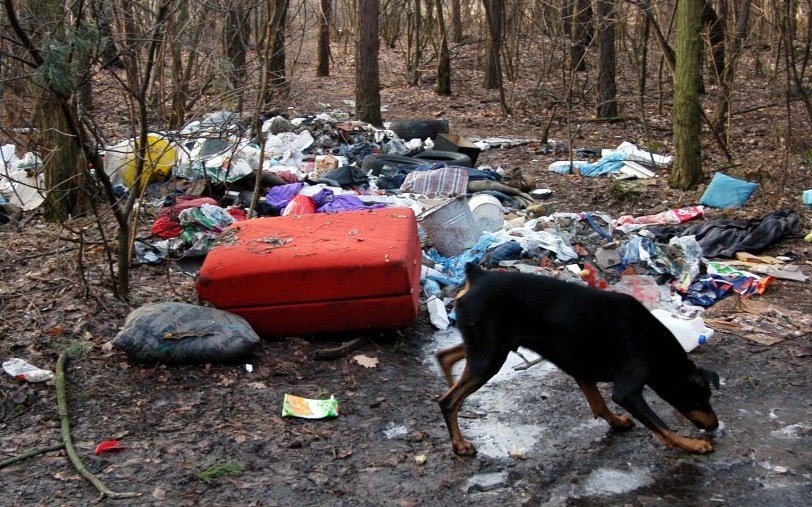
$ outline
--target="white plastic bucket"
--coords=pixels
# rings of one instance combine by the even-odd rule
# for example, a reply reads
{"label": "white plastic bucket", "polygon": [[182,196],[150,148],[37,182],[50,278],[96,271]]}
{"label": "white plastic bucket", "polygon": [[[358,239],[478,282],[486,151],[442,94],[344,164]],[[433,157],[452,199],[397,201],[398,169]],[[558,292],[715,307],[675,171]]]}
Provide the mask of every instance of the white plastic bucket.
{"label": "white plastic bucket", "polygon": [[469,207],[481,231],[486,232],[494,232],[499,230],[503,227],[504,221],[504,215],[502,205],[498,198],[488,194],[475,194],[468,202]]}
{"label": "white plastic bucket", "polygon": [[447,257],[453,257],[472,247],[478,239],[480,233],[475,219],[469,207],[465,196],[459,196],[455,198],[435,206],[422,213],[418,219],[422,229],[432,242],[439,253]]}

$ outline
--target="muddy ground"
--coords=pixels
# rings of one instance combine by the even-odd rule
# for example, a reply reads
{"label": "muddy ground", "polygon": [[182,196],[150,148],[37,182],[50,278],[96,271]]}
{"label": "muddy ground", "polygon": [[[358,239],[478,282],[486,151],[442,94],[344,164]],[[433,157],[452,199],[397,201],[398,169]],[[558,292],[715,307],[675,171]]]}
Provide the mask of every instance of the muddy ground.
{"label": "muddy ground", "polygon": [[[480,450],[475,458],[454,457],[436,400],[445,388],[432,354],[458,340],[454,330],[436,331],[423,312],[413,327],[372,335],[369,343],[346,357],[315,361],[315,352],[334,345],[335,337],[297,337],[263,342],[251,360],[252,373],[243,365],[168,366],[143,367],[108,346],[130,311],[145,303],[166,300],[195,302],[193,279],[172,264],[133,268],[133,301],[126,305],[111,296],[103,249],[91,246],[80,251],[63,230],[44,222],[34,213],[0,229],[0,358],[19,357],[53,370],[59,353],[69,348],[78,353],[66,366],[70,426],[80,458],[112,491],[139,493],[139,497],[105,502],[132,505],[736,505],[800,505],[812,503],[812,400],[809,334],[770,346],[758,345],[742,333],[717,332],[711,341],[690,354],[696,362],[719,373],[724,383],[711,400],[723,424],[711,455],[697,456],[665,448],[638,424],[630,433],[614,434],[592,416],[574,381],[544,362],[520,373],[511,368],[522,360],[512,355],[500,375],[467,401],[461,428]],[[449,98],[435,98],[428,79],[421,88],[406,88],[398,71],[384,74],[382,94],[387,118],[448,117],[453,131],[470,137],[505,136],[532,140],[518,147],[484,152],[479,163],[521,168],[540,187],[553,189],[552,210],[644,214],[696,203],[703,189],[684,193],[667,188],[665,174],[643,185],[640,195],[628,203],[613,197],[611,179],[551,174],[544,169],[555,158],[534,141],[546,121],[543,101],[530,90],[514,90],[527,108],[506,119],[500,114],[496,96],[476,87],[475,63],[459,58],[455,73],[456,94]],[[744,209],[729,214],[710,210],[706,218],[752,218],[777,209],[791,208],[801,212],[803,234],[810,232],[812,213],[799,205],[800,190],[812,187],[803,144],[788,150],[774,131],[784,110],[767,108],[740,115],[733,137],[738,171],[760,179],[761,187]],[[0,375],[0,460],[61,442],[54,383],[28,384]],[[99,493],[76,473],[62,449],[5,466],[0,473],[0,505],[90,505]],[[293,113],[315,112],[353,98],[351,67],[338,64],[329,80],[312,79],[309,68],[300,69],[291,99]],[[644,143],[641,124],[633,119],[608,124],[589,121],[588,109],[568,123],[563,118],[552,122],[551,137],[564,140],[570,132],[578,146],[614,147],[623,140]],[[312,421],[280,417],[285,392],[313,398],[336,396],[342,409],[337,419]],[[811,283],[778,280],[758,299],[801,312],[812,312]],[[812,248],[798,233],[764,253],[789,256],[809,273]],[[648,396],[654,408],[671,426],[694,436],[697,431],[653,394]],[[670,151],[668,112],[650,117],[661,151]],[[704,141],[707,176],[727,164],[707,132]],[[120,439],[126,450],[94,456],[95,445],[108,439]],[[768,85],[746,90],[750,104],[773,100]],[[233,465],[233,474],[208,479],[201,473],[215,465]],[[378,358],[377,367],[367,369],[351,359],[355,353]],[[795,133],[801,143],[810,129],[801,116]],[[381,60],[396,70],[399,54],[386,51]]]}

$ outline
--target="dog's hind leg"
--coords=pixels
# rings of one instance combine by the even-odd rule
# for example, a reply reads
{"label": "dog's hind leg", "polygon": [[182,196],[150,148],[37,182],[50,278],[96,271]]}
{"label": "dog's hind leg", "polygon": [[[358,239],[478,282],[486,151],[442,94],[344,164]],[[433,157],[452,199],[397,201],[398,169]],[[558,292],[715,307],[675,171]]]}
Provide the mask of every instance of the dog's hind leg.
{"label": "dog's hind leg", "polygon": [[477,453],[475,447],[463,438],[458,423],[458,413],[465,399],[480,388],[497,373],[507,357],[507,351],[485,355],[481,361],[472,361],[469,355],[464,370],[455,384],[443,395],[438,400],[439,404],[450,435],[454,451],[457,455],[466,456],[472,456]]}
{"label": "dog's hind leg", "polygon": [[453,386],[454,383],[452,373],[452,369],[455,364],[466,357],[464,342],[443,350],[437,353],[436,356],[447,382],[449,387]]}
{"label": "dog's hind leg", "polygon": [[585,381],[580,379],[576,379],[579,386],[586,399],[595,418],[603,418],[612,428],[623,431],[630,429],[635,425],[630,417],[613,413],[608,407],[595,382]]}

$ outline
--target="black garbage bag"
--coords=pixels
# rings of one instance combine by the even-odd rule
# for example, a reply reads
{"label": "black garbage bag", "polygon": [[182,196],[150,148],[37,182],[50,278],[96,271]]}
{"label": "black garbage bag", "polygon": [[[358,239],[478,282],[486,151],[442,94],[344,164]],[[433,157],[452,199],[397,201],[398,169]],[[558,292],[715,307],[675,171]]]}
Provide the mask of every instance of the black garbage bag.
{"label": "black garbage bag", "polygon": [[126,352],[133,362],[175,364],[214,363],[231,363],[245,358],[260,341],[259,337],[247,322],[240,316],[212,308],[177,302],[161,302],[140,307],[129,314],[123,327],[114,339],[113,344]]}

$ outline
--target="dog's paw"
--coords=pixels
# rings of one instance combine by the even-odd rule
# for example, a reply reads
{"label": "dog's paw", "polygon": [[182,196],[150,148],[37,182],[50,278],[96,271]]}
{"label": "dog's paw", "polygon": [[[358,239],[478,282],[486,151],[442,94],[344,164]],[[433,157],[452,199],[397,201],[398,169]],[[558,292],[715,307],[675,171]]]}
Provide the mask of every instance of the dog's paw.
{"label": "dog's paw", "polygon": [[714,451],[712,443],[706,440],[700,439],[686,439],[685,444],[683,447],[687,451],[698,454],[706,454]]}
{"label": "dog's paw", "polygon": [[623,415],[616,415],[610,423],[611,428],[618,431],[628,431],[634,427],[634,422],[629,416]]}
{"label": "dog's paw", "polygon": [[460,440],[462,441],[452,443],[454,450],[455,454],[462,456],[474,456],[477,452],[474,446],[469,442],[464,440]]}

